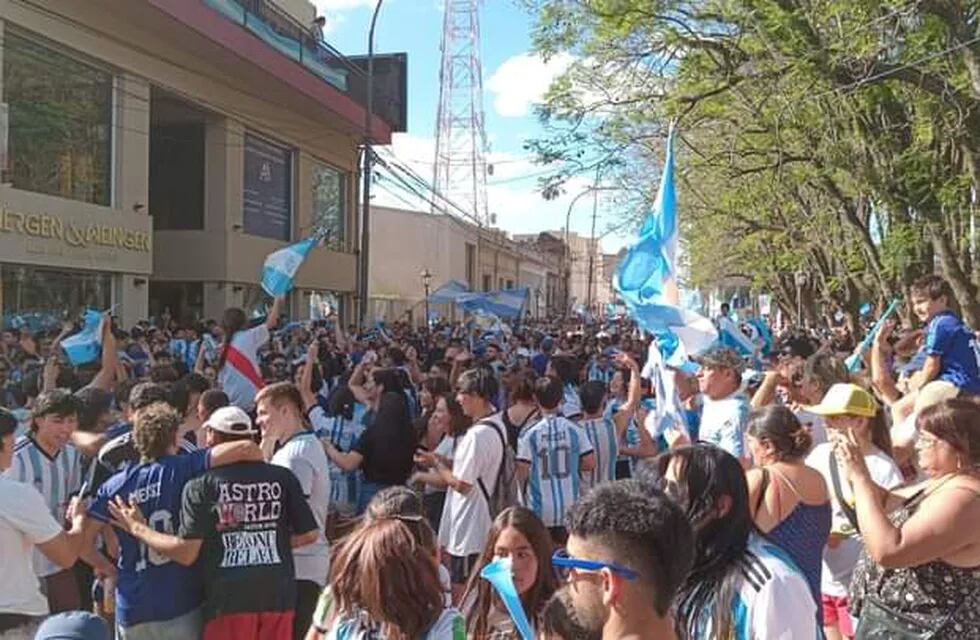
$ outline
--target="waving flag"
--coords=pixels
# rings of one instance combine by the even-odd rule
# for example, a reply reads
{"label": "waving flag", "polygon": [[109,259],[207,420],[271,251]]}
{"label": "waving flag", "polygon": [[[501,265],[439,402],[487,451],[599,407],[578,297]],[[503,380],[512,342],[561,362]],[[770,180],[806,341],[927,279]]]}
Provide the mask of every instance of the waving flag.
{"label": "waving flag", "polygon": [[101,351],[101,341],[100,328],[103,314],[94,309],[87,309],[83,315],[83,328],[77,333],[64,340],[61,345],[72,365],[77,366],[93,362],[99,359]]}
{"label": "waving flag", "polygon": [[450,280],[438,288],[430,294],[428,300],[430,304],[448,304],[456,302],[460,296],[470,293],[466,284],[456,280]]}
{"label": "waving flag", "polygon": [[529,290],[526,286],[522,288],[475,293],[465,293],[456,297],[456,303],[465,310],[475,313],[493,314],[502,318],[511,318],[520,317],[523,312]]}
{"label": "waving flag", "polygon": [[651,436],[655,440],[667,430],[677,430],[689,436],[687,427],[685,410],[681,401],[677,390],[674,372],[667,368],[662,358],[661,350],[665,347],[655,341],[650,344],[648,352],[648,358],[645,368],[649,372],[652,388],[657,400],[653,411],[649,413],[645,421],[645,427]]}
{"label": "waving flag", "polygon": [[769,355],[772,349],[773,343],[773,337],[769,325],[760,317],[752,316],[746,322],[753,327],[758,332],[761,345],[761,353],[764,355]]}
{"label": "waving flag", "polygon": [[756,346],[749,337],[744,334],[732,320],[726,317],[721,317],[718,322],[719,334],[719,341],[722,346],[729,347],[733,349],[741,355],[751,356],[755,355],[756,350]]}
{"label": "waving flag", "polygon": [[666,156],[659,189],[652,211],[641,228],[639,241],[632,247],[617,269],[616,278],[616,288],[622,295],[628,306],[633,308],[652,302],[666,301],[674,305],[678,305],[678,293],[676,279],[676,257],[679,233],[678,229],[677,206],[674,186],[673,147],[674,132],[672,126],[668,135]]}
{"label": "waving flag", "polygon": [[292,289],[294,276],[313,247],[319,243],[319,236],[315,235],[311,237],[272,253],[266,258],[261,275],[261,286],[270,296],[277,297],[284,295]]}
{"label": "waving flag", "polygon": [[[615,273],[614,286],[622,297],[630,314],[640,327],[656,336],[666,344],[680,344],[684,349],[671,351],[678,359],[697,354],[711,346],[717,340],[717,332],[711,321],[693,310],[682,308],[679,304],[679,293],[676,280],[676,259],[678,236],[677,206],[673,180],[673,127],[668,136],[665,162],[657,197],[651,212],[641,229],[639,241],[630,248]],[[669,364],[675,360],[671,356]]]}

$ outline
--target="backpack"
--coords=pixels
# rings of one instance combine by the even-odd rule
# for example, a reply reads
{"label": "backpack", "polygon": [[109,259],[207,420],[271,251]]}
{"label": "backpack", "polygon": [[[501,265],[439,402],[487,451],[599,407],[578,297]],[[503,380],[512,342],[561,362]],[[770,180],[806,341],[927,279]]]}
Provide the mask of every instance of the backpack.
{"label": "backpack", "polygon": [[514,450],[509,446],[503,433],[504,428],[498,419],[492,417],[475,423],[490,426],[500,440],[503,454],[494,485],[489,492],[481,477],[476,480],[487,503],[491,519],[495,519],[500,512],[518,503],[518,487],[515,456]]}

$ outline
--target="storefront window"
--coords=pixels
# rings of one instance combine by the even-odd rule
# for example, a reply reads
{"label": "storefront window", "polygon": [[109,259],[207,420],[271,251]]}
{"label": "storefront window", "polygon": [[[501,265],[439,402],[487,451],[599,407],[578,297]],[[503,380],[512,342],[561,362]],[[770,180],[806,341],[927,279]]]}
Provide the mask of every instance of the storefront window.
{"label": "storefront window", "polygon": [[320,163],[314,163],[312,172],[313,202],[313,223],[316,228],[325,228],[330,244],[341,243],[345,241],[346,187],[346,176],[342,172]]}
{"label": "storefront window", "polygon": [[110,73],[83,62],[80,54],[60,51],[36,38],[9,26],[3,31],[3,99],[8,111],[8,153],[4,181],[17,188],[108,206],[110,202],[110,179],[112,124],[111,114],[113,78]]}
{"label": "storefront window", "polygon": [[285,241],[291,240],[292,184],[292,154],[289,149],[267,141],[247,132],[244,138],[244,170],[243,223],[244,233]]}
{"label": "storefront window", "polygon": [[84,309],[90,307],[102,310],[111,307],[111,294],[112,276],[108,274],[78,271],[69,272],[14,265],[3,265],[0,269],[0,279],[2,283],[3,328],[17,327],[22,323],[34,329],[57,327],[62,319],[75,317]]}

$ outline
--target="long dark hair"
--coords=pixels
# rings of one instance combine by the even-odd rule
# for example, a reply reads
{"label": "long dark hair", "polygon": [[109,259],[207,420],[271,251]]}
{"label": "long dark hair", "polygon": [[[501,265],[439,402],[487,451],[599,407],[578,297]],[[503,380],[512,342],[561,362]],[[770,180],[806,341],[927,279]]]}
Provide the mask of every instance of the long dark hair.
{"label": "long dark hair", "polygon": [[534,585],[527,593],[521,596],[521,601],[529,619],[534,621],[558,586],[551,562],[552,544],[549,532],[537,515],[525,507],[515,506],[506,509],[499,514],[494,521],[483,552],[472,573],[461,601],[465,602],[473,596],[473,604],[467,615],[467,637],[482,639],[489,636],[488,621],[491,608],[498,600],[490,583],[479,576],[480,570],[495,559],[496,542],[502,532],[508,527],[514,527],[529,541],[537,560],[538,570]]}
{"label": "long dark hair", "polygon": [[[679,448],[656,458],[652,469],[647,465],[641,465],[641,475],[652,472],[660,478],[661,484],[686,512],[696,532],[696,553],[693,567],[678,593],[677,604],[678,625],[688,637],[696,637],[703,611],[710,611],[714,638],[728,638],[733,632],[731,602],[737,592],[741,576],[740,566],[746,561],[749,536],[754,526],[749,510],[747,485],[742,467],[738,460],[721,448],[710,445],[698,444]],[[677,485],[673,488],[663,481],[670,461],[677,460]],[[726,495],[731,503],[726,513],[717,515],[721,500]]]}
{"label": "long dark hair", "polygon": [[393,368],[377,368],[370,372],[374,383],[383,387],[385,393],[393,392],[401,394],[404,390],[404,383],[400,370]]}
{"label": "long dark hair", "polygon": [[755,410],[750,414],[746,428],[747,433],[758,440],[770,442],[775,452],[777,460],[798,461],[808,453],[812,445],[812,437],[806,427],[802,426],[795,414],[787,407],[780,405],[772,405]]}
{"label": "long dark hair", "polygon": [[216,370],[220,371],[226,363],[228,350],[229,347],[235,334],[246,327],[248,319],[243,309],[235,307],[225,309],[222,319],[221,325],[223,332],[223,338]]}

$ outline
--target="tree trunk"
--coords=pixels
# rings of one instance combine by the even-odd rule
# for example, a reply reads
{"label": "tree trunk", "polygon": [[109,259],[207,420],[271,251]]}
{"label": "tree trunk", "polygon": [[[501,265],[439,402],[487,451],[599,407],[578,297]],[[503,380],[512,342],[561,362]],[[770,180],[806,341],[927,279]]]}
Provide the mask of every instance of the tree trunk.
{"label": "tree trunk", "polygon": [[928,232],[945,278],[949,282],[955,298],[960,307],[964,321],[971,327],[980,327],[980,306],[976,301],[977,290],[968,274],[964,272],[956,257],[949,239],[934,222],[928,226]]}

